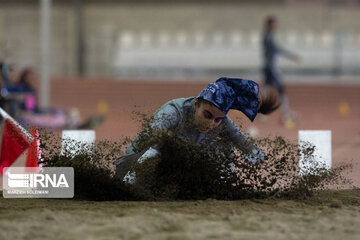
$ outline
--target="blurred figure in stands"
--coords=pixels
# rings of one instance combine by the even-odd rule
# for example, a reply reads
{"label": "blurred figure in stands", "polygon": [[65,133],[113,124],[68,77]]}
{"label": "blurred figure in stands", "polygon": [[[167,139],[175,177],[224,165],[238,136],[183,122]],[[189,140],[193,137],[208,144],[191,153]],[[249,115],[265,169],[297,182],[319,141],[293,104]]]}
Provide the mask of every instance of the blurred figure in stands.
{"label": "blurred figure in stands", "polygon": [[81,121],[79,111],[75,108],[73,108],[69,111],[59,108],[40,108],[38,104],[38,96],[37,91],[38,81],[38,77],[35,71],[31,68],[26,68],[20,72],[18,78],[16,74],[11,75],[10,85],[5,88],[6,96],[5,96],[7,103],[11,103],[9,114],[17,120],[20,124],[41,127],[41,128],[60,129],[66,128],[75,129],[80,129],[93,128],[100,124],[104,121],[104,116],[100,115],[92,116],[84,121]]}
{"label": "blurred figure in stands", "polygon": [[279,46],[275,40],[275,34],[278,28],[278,24],[277,19],[273,16],[269,16],[265,21],[263,36],[262,48],[263,52],[263,70],[265,86],[270,86],[276,88],[278,92],[280,97],[281,105],[280,109],[282,113],[282,117],[281,119],[282,123],[290,126],[295,124],[296,118],[294,112],[291,111],[287,94],[286,94],[284,85],[280,75],[279,70],[277,64],[278,57],[281,55],[287,58],[296,62],[300,62],[300,57],[297,55]]}

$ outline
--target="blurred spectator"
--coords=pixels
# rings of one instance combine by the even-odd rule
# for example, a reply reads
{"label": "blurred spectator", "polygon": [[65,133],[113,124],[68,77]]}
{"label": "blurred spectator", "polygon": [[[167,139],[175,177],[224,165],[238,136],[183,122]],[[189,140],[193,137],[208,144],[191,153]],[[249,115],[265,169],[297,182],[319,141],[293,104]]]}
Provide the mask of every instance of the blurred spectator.
{"label": "blurred spectator", "polygon": [[36,74],[34,70],[30,68],[25,68],[20,74],[17,81],[15,86],[19,92],[23,93],[23,98],[20,106],[21,110],[31,111],[36,112],[40,111],[39,110],[37,103],[38,103],[37,96],[36,87],[36,83],[35,83],[37,79]]}
{"label": "blurred spectator", "polygon": [[[5,84],[3,79],[3,75],[2,73],[3,69],[3,65],[0,61],[0,107],[3,108],[4,108],[5,103],[5,99],[2,94],[2,90]],[[1,121],[1,116],[0,119]]]}
{"label": "blurred spectator", "polygon": [[72,108],[69,112],[63,109],[55,108],[49,108],[43,109],[38,106],[37,84],[38,78],[36,72],[31,68],[26,68],[18,75],[13,69],[2,76],[2,79],[6,78],[8,84],[3,84],[2,89],[3,96],[0,100],[4,100],[5,110],[21,124],[35,126],[45,128],[59,129],[66,128],[93,128],[100,124],[104,121],[104,115],[99,115],[93,116],[81,122],[79,111],[75,108]]}
{"label": "blurred spectator", "polygon": [[0,83],[2,83],[2,87],[7,87],[5,86],[9,85],[8,74],[8,68],[6,64],[4,62],[0,62],[0,74],[2,82]]}
{"label": "blurred spectator", "polygon": [[0,74],[1,78],[0,85],[0,107],[4,108],[11,116],[14,116],[16,112],[17,106],[17,102],[12,96],[11,91],[11,87],[12,81],[16,75],[17,74],[13,74],[14,68],[8,66],[5,62],[1,62],[0,65]]}

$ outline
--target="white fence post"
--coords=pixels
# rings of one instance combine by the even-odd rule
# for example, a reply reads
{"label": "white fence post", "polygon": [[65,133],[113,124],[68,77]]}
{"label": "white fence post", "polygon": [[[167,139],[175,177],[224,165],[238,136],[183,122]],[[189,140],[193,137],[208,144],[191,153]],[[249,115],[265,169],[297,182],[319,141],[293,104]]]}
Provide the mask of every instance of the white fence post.
{"label": "white fence post", "polygon": [[87,153],[91,155],[93,152],[93,147],[95,143],[95,131],[93,130],[64,130],[62,133],[62,140],[61,155],[69,154],[71,155],[75,155],[80,152],[84,151],[80,148],[87,148]]}
{"label": "white fence post", "polygon": [[[324,166],[328,169],[331,169],[332,165],[332,157],[331,134],[331,130],[300,130],[298,133],[298,138],[300,150],[301,150],[307,142],[315,146],[314,153],[313,155],[315,163],[319,163],[320,165]],[[311,168],[312,163],[304,159],[304,155],[301,153],[299,163],[299,175],[306,174],[310,167]]]}

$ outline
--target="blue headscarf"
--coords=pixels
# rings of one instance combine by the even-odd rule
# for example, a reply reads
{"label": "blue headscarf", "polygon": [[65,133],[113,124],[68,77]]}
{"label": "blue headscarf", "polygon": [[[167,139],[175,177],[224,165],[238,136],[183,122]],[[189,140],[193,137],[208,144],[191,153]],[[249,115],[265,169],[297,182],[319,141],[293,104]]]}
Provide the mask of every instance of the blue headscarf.
{"label": "blue headscarf", "polygon": [[205,88],[201,91],[198,97],[210,102],[220,109],[223,113],[227,114],[230,109],[238,110],[242,112],[252,121],[254,120],[259,108],[259,97],[258,99],[259,88],[258,84],[253,81],[249,80],[233,78],[221,77],[215,82],[210,84]]}

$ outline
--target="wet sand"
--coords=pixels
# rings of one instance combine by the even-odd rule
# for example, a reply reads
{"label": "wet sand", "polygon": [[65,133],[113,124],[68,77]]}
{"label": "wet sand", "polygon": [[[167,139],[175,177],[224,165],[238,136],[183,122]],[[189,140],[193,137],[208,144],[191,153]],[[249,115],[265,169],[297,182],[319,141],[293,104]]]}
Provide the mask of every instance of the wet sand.
{"label": "wet sand", "polygon": [[327,191],[317,194],[311,199],[304,201],[296,201],[276,199],[228,201],[220,201],[211,199],[199,201],[143,202],[126,202],[122,201],[106,202],[100,202],[73,200],[45,199],[6,199],[0,198],[0,239],[128,239],[357,239],[360,235],[360,190],[349,190],[347,191]]}

